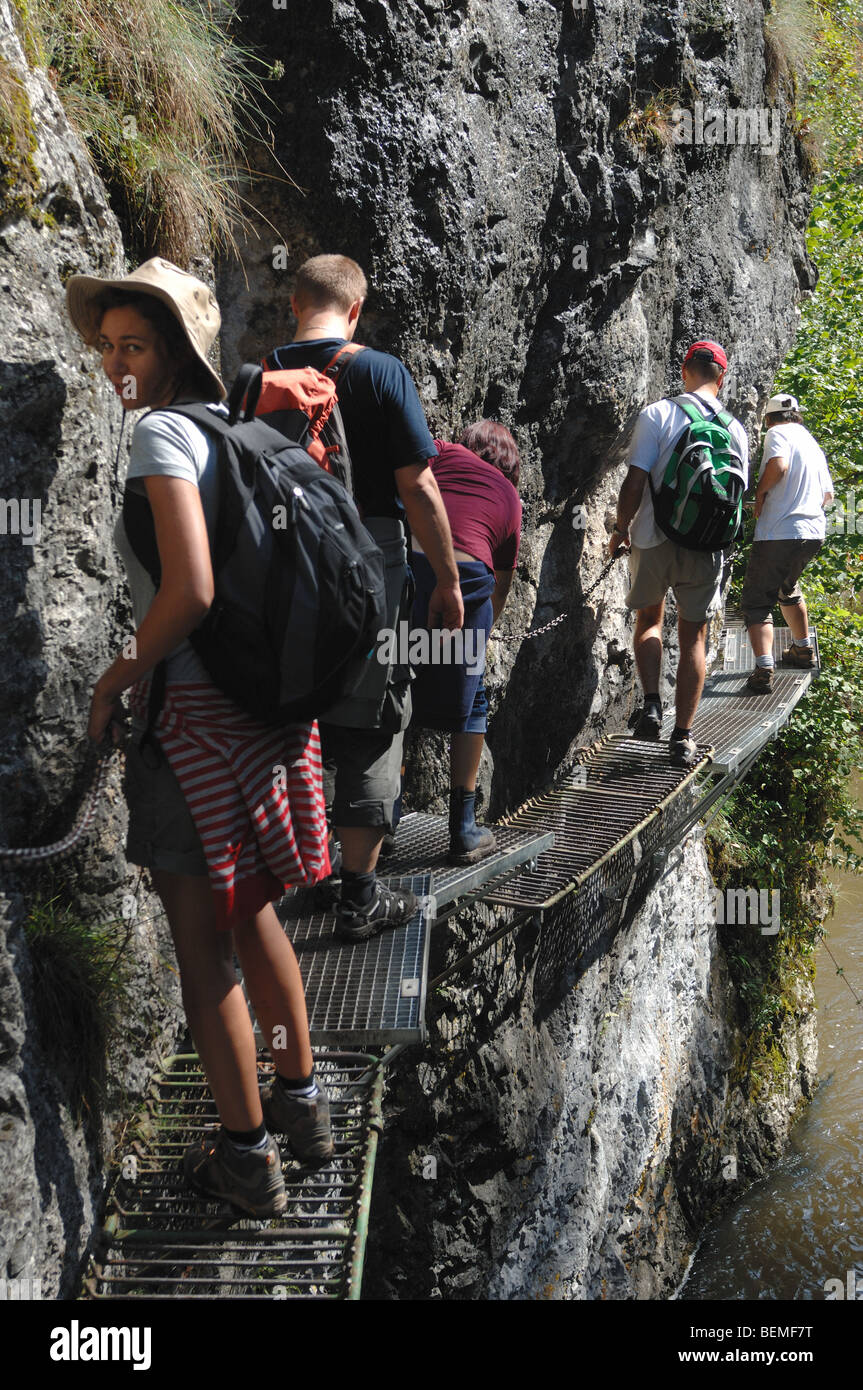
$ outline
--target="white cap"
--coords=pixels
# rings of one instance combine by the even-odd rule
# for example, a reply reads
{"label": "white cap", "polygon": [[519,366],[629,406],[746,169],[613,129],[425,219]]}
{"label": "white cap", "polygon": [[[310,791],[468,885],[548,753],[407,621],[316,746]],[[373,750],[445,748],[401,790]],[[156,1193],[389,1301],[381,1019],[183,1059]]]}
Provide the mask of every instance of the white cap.
{"label": "white cap", "polygon": [[798,400],[789,394],[773,396],[768,402],[766,408],[765,414],[786,412],[790,410],[799,411]]}

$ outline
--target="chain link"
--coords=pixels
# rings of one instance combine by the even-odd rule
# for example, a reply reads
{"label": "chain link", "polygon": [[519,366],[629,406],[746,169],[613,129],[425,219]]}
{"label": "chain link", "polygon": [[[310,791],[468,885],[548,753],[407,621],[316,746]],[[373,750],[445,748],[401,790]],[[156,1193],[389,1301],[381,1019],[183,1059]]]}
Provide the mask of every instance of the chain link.
{"label": "chain link", "polygon": [[[516,634],[497,634],[499,640],[503,642],[518,642],[537,637],[555,627],[569,617],[569,612],[565,611],[547,623],[535,629]],[[609,573],[619,555],[627,551],[618,551],[605,565],[596,579],[582,594],[582,601],[587,600],[594,591]]]}
{"label": "chain link", "polygon": [[69,834],[61,840],[45,846],[35,847],[0,848],[0,862],[41,862],[59,857],[74,848],[89,830],[94,822],[98,802],[106,790],[110,755],[114,750],[112,745],[99,748],[90,783],[79,815]]}
{"label": "chain link", "polygon": [[[106,789],[110,755],[114,750],[113,746],[103,746],[98,750],[96,763],[86,797],[78,818],[69,834],[61,840],[45,846],[35,847],[0,848],[0,862],[42,862],[59,857],[74,848],[92,826],[98,802]],[[568,610],[540,627],[522,633],[509,635],[499,634],[500,641],[517,642],[537,637],[563,623],[569,616]],[[587,599],[609,573],[617,556],[608,561],[597,578],[583,594],[583,601]]]}

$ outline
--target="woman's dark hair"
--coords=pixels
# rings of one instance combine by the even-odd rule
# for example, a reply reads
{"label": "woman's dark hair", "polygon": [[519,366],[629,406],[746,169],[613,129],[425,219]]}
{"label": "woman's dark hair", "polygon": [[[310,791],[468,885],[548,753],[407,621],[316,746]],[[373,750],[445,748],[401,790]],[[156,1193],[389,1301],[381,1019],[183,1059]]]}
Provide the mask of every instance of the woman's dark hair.
{"label": "woman's dark hair", "polygon": [[803,418],[799,411],[792,409],[778,412],[771,412],[765,416],[765,422],[769,428],[782,423],[792,423],[804,424]]}
{"label": "woman's dark hair", "polygon": [[110,309],[131,306],[153,326],[161,338],[169,357],[180,365],[177,381],[178,394],[196,396],[206,401],[217,400],[218,393],[213,379],[193,352],[180,321],[164,302],[149,294],[108,288],[96,301],[100,321]]}
{"label": "woman's dark hair", "polygon": [[508,429],[498,422],[487,419],[468,425],[457,442],[494,466],[517,488],[519,480],[521,460],[516,442]]}

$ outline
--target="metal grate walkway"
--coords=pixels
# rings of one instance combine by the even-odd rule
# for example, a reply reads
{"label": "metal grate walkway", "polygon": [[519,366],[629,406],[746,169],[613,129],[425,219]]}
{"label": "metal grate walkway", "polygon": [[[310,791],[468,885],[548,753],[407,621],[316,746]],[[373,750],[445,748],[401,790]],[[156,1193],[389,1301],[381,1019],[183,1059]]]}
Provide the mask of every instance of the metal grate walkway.
{"label": "metal grate walkway", "polygon": [[589,878],[600,877],[605,883],[614,879],[615,862],[635,840],[651,839],[651,831],[668,807],[708,764],[710,749],[699,748],[699,759],[694,768],[675,768],[669,762],[667,745],[616,734],[601,741],[582,755],[582,762],[564,783],[529,801],[508,820],[511,825],[545,824],[554,830],[554,846],[540,857],[535,873],[518,873],[490,886],[484,897],[489,902],[521,908],[528,906],[545,909],[582,886]]}
{"label": "metal grate walkway", "polygon": [[[376,1149],[381,1123],[382,1074],[376,1058],[359,1054],[332,1052],[315,1054],[316,1072],[330,1095],[335,1155],[323,1168],[303,1168],[281,1147],[289,1207],[284,1216],[264,1222],[241,1218],[229,1205],[193,1193],[182,1174],[182,1153],[218,1116],[197,1057],[185,1054],[169,1060],[154,1081],[149,1102],[137,1123],[137,1136],[121,1159],[110,1188],[107,1219],[84,1285],[84,1297],[103,1299],[229,1298],[236,1299],[358,1299]],[[261,1055],[258,1072],[262,1085],[273,1078],[272,1065]]]}
{"label": "metal grate walkway", "polygon": [[[800,700],[817,672],[777,667],[773,691],[763,697],[744,693],[746,675],[753,664],[744,632],[726,630],[723,668],[709,678],[694,727],[700,757],[691,769],[672,767],[665,742],[649,743],[623,735],[610,736],[579,754],[573,771],[562,783],[529,801],[496,829],[499,852],[467,870],[445,865],[447,830],[441,817],[405,816],[388,869],[397,883],[418,893],[421,908],[406,927],[350,946],[336,939],[334,914],[316,912],[308,889],[287,896],[278,907],[301,963],[314,1042],[366,1045],[423,1041],[430,928],[442,907],[468,895],[502,908],[505,920],[438,978],[443,979],[528,919],[541,922],[533,988],[539,1002],[568,985],[572,972],[596,955],[643,900],[672,847],[742,777]],[[384,1059],[355,1051],[317,1053],[316,1068],[331,1097],[336,1154],[324,1168],[308,1171],[282,1153],[290,1206],[285,1216],[262,1224],[188,1190],[181,1169],[182,1150],[218,1117],[197,1058],[181,1055],[165,1065],[114,1179],[103,1236],[85,1281],[85,1296],[93,1298],[358,1298],[381,1108]],[[773,646],[777,661],[788,642],[787,629],[777,629]],[[263,1055],[258,1068],[263,1083],[273,1074]]]}
{"label": "metal grate walkway", "polygon": [[420,1042],[425,1039],[424,1017],[430,929],[435,913],[431,874],[387,878],[389,885],[413,891],[421,903],[418,911],[405,927],[386,931],[360,944],[348,944],[337,938],[335,913],[315,911],[311,889],[283,899],[276,909],[294,945],[304,983],[312,1044],[338,1043],[359,1048],[379,1043]]}
{"label": "metal grate walkway", "polygon": [[403,874],[419,872],[421,866],[432,871],[435,903],[438,909],[474,892],[488,881],[533,861],[553,843],[553,831],[540,825],[523,826],[507,823],[492,826],[498,846],[495,852],[472,866],[451,866],[446,861],[449,842],[448,823],[443,817],[421,813],[411,813],[404,817],[398,827],[394,854],[385,861],[386,872]]}
{"label": "metal grate walkway", "polygon": [[[774,632],[774,657],[775,663],[773,689],[765,694],[756,694],[748,690],[746,680],[755,663],[745,629],[733,627],[725,630],[723,666],[708,676],[693,728],[693,735],[699,743],[708,743],[714,747],[713,768],[716,772],[735,773],[745,764],[752,753],[760,750],[787,721],[796,705],[805,694],[820,667],[816,631],[811,629],[815,644],[815,668],[807,671],[781,666],[781,657],[791,642],[788,628],[776,628]],[[674,715],[669,713],[662,732],[667,735],[673,729]]]}
{"label": "metal grate walkway", "polygon": [[395,853],[384,862],[385,883],[411,890],[420,898],[421,910],[406,927],[383,933],[360,945],[343,943],[336,935],[336,914],[316,909],[314,890],[303,889],[286,896],[276,908],[294,945],[304,982],[313,1045],[335,1043],[361,1048],[383,1044],[422,1042],[426,1038],[424,1023],[430,928],[442,906],[481,890],[484,883],[535,861],[553,843],[553,831],[538,824],[494,826],[498,844],[496,851],[476,865],[452,867],[445,862],[449,841],[448,824],[442,817],[416,813],[405,816],[397,829]]}

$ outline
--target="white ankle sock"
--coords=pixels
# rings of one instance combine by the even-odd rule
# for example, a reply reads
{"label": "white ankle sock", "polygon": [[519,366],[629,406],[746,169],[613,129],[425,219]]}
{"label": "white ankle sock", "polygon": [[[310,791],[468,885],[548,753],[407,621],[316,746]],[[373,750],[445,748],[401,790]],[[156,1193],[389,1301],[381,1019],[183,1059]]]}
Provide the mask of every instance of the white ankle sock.
{"label": "white ankle sock", "polygon": [[794,645],[805,648],[811,648],[813,644],[811,636],[807,636],[806,638],[793,638]]}
{"label": "white ankle sock", "polygon": [[772,669],[776,665],[772,654],[765,655],[756,657],[756,667]]}
{"label": "white ankle sock", "polygon": [[244,1154],[254,1152],[263,1152],[269,1144],[270,1134],[265,1134],[264,1138],[256,1144],[243,1144],[237,1143],[228,1137],[228,1141],[236,1152]]}

